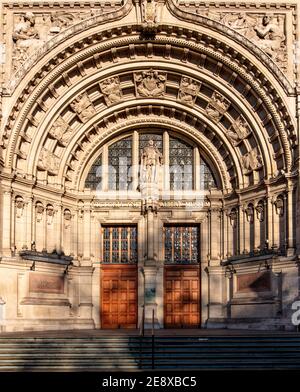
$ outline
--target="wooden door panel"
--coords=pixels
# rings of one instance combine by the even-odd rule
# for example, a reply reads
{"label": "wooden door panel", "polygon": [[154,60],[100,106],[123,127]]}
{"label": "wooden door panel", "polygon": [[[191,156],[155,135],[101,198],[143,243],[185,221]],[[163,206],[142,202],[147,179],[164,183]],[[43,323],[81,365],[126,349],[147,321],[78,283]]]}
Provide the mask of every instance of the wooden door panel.
{"label": "wooden door panel", "polygon": [[101,270],[101,320],[102,328],[136,328],[137,322],[137,265],[104,265]]}
{"label": "wooden door panel", "polygon": [[174,265],[172,266],[165,266],[165,289],[164,298],[165,328],[198,328],[200,324],[200,277],[199,266],[183,265]]}

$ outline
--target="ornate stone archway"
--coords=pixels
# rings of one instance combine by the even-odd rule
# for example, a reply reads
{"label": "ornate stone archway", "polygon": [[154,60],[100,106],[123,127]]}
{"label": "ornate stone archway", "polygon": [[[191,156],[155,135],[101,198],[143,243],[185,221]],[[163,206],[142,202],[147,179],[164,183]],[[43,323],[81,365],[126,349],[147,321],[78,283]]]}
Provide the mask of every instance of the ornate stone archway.
{"label": "ornate stone archway", "polygon": [[[290,102],[295,102],[293,67],[288,44],[293,42],[294,33],[285,37],[280,27],[291,22],[293,6],[279,9],[276,23],[266,19],[257,31],[249,21],[260,21],[271,13],[264,9],[254,10],[250,4],[246,14],[224,9],[222,18],[218,10],[201,10],[201,6],[176,3],[169,0],[148,3],[154,14],[146,16],[143,2],[130,1],[102,6],[85,14],[76,9],[68,16],[47,10],[44,37],[39,32],[36,50],[30,54],[25,41],[21,45],[17,33],[28,18],[34,27],[40,17],[33,6],[33,15],[4,6],[6,20],[25,19],[13,30],[9,54],[16,72],[8,68],[2,99],[2,161],[1,184],[3,205],[2,220],[2,254],[19,272],[22,251],[67,253],[73,257],[73,266],[65,282],[64,294],[74,309],[66,312],[63,301],[57,312],[65,318],[84,317],[89,326],[101,324],[96,309],[99,305],[99,296],[93,288],[99,278],[101,257],[99,226],[116,222],[137,224],[147,243],[147,228],[136,201],[131,204],[124,200],[124,210],[118,218],[114,212],[114,202],[103,204],[94,193],[84,188],[85,179],[102,145],[126,132],[150,128],[173,131],[193,141],[209,159],[218,178],[219,190],[206,190],[204,204],[191,212],[176,207],[175,203],[161,204],[161,215],[156,223],[157,237],[165,224],[187,222],[200,224],[202,240],[202,309],[203,326],[212,322],[231,323],[231,316],[242,314],[242,301],[254,301],[256,315],[260,314],[262,299],[259,289],[247,297],[237,289],[246,275],[255,277],[265,260],[274,265],[274,274],[284,260],[291,262],[290,271],[296,257],[298,240],[296,226],[298,167],[298,142],[296,116]],[[22,302],[27,295],[29,304],[24,313],[29,326],[36,298],[30,292],[30,274],[23,272],[19,283],[23,287]],[[278,276],[272,275],[266,296],[276,298],[269,307],[270,318],[275,318],[279,283]],[[274,28],[281,41],[269,42],[262,32],[267,26]],[[159,321],[163,324],[163,306],[161,293],[157,295]],[[157,263],[163,263],[162,243],[157,240]],[[85,286],[90,288],[84,300],[83,315],[78,309]],[[44,271],[56,275],[61,267],[48,265]],[[218,291],[209,292],[208,285],[213,280],[218,287]],[[141,269],[145,267],[144,247],[140,252]],[[139,305],[143,304],[143,289],[139,286]],[[247,21],[247,29],[241,29],[238,21]]]}

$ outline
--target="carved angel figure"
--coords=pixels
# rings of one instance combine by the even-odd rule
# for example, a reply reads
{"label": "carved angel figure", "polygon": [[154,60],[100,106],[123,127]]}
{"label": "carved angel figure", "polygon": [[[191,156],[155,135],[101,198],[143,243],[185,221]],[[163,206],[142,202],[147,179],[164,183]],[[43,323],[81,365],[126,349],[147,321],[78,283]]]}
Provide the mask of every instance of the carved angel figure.
{"label": "carved angel figure", "polygon": [[96,111],[89,97],[86,93],[84,93],[75,98],[73,102],[70,105],[71,107],[78,116],[82,122],[87,122],[90,118],[96,114]]}
{"label": "carved angel figure", "polygon": [[260,155],[258,153],[256,148],[254,148],[243,156],[241,157],[241,161],[243,165],[245,170],[248,171],[259,169],[262,165],[262,159]]}

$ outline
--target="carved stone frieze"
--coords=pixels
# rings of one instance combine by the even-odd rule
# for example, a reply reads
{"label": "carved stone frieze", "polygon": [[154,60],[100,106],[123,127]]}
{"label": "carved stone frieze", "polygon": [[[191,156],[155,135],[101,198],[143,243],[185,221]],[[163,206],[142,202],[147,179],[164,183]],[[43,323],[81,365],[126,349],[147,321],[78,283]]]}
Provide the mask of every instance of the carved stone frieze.
{"label": "carved stone frieze", "polygon": [[70,105],[72,109],[77,115],[81,121],[81,122],[85,123],[86,122],[96,114],[96,110],[88,94],[86,92],[76,97]]}
{"label": "carved stone frieze", "polygon": [[137,97],[152,97],[154,98],[163,97],[165,93],[166,79],[166,73],[157,71],[152,69],[138,73],[134,73],[134,78],[136,93]]}
{"label": "carved stone frieze", "polygon": [[14,16],[14,25],[12,38],[14,43],[13,48],[13,70],[15,71],[20,68],[23,62],[29,58],[37,50],[41,48],[44,44],[67,28],[76,24],[83,20],[103,13],[103,9],[91,9],[84,11],[74,11],[70,12],[61,10],[62,11],[44,12],[45,13],[36,12],[16,13]]}
{"label": "carved stone frieze", "polygon": [[225,98],[224,96],[217,92],[214,92],[210,99],[209,100],[205,110],[207,114],[213,121],[218,122],[227,110],[230,104]]}
{"label": "carved stone frieze", "polygon": [[39,158],[38,165],[39,168],[48,172],[54,175],[58,175],[59,165],[59,157],[58,157],[53,153],[45,148],[44,147],[41,151]]}
{"label": "carved stone frieze", "polygon": [[201,85],[191,78],[186,77],[182,77],[179,89],[178,95],[178,99],[182,102],[190,105],[194,105],[196,99],[199,92],[200,86]]}
{"label": "carved stone frieze", "polygon": [[120,82],[118,77],[112,77],[107,79],[100,83],[100,89],[102,93],[104,96],[105,101],[108,106],[118,102],[122,99],[122,91],[120,86]]}
{"label": "carved stone frieze", "polygon": [[285,32],[286,17],[281,13],[268,13],[246,12],[243,11],[239,12],[216,11],[209,8],[198,8],[195,12],[200,15],[219,22],[233,29],[254,43],[275,61],[284,72],[287,66],[287,50]]}
{"label": "carved stone frieze", "polygon": [[70,139],[73,132],[73,131],[67,122],[66,122],[61,116],[56,119],[51,128],[49,132],[50,135],[54,138],[61,144],[65,147],[67,145]]}

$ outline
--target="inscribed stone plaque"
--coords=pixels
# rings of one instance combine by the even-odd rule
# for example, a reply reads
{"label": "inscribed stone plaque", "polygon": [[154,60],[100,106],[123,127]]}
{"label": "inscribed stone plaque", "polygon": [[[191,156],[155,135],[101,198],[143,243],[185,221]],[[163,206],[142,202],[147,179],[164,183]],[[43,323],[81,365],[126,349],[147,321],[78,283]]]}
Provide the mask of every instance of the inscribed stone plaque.
{"label": "inscribed stone plaque", "polygon": [[271,289],[271,276],[270,271],[265,271],[261,272],[255,273],[250,273],[237,276],[237,292],[242,293],[253,292],[257,292],[270,291]]}
{"label": "inscribed stone plaque", "polygon": [[57,276],[45,274],[31,273],[29,279],[29,291],[31,292],[46,293],[53,293],[60,294],[64,293],[64,278],[61,276]]}

